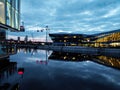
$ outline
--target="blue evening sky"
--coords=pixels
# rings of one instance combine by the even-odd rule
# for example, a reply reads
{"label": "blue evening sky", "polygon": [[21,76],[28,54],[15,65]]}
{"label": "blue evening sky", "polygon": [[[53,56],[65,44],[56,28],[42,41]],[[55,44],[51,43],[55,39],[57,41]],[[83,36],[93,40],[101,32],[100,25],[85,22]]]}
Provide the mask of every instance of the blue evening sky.
{"label": "blue evening sky", "polygon": [[102,32],[109,31],[117,29],[120,29],[120,0],[33,0],[21,0],[21,19],[24,21],[26,30],[24,33],[20,33],[14,34],[16,33],[10,33],[9,38],[16,37],[15,35],[17,35],[24,38],[26,34],[27,35],[29,36],[29,39],[39,39],[44,40],[45,38],[45,31],[43,32],[37,32],[38,28],[39,30],[41,29],[48,25],[50,29],[50,33],[55,33],[62,32],[73,33],[88,34],[92,34]]}

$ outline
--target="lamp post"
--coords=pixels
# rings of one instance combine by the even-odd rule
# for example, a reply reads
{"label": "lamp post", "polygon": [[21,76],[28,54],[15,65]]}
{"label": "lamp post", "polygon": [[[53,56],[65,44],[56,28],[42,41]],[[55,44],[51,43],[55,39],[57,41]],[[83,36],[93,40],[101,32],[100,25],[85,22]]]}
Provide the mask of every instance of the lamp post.
{"label": "lamp post", "polygon": [[[45,30],[46,30],[46,44],[48,41],[48,37],[47,37],[49,29],[50,30],[48,26],[46,26],[45,29],[43,29],[39,30],[42,32]],[[39,32],[39,31],[38,29],[37,32]]]}
{"label": "lamp post", "polygon": [[50,30],[47,25],[45,29],[46,31],[46,44],[48,41],[47,37],[48,33],[48,30]]}

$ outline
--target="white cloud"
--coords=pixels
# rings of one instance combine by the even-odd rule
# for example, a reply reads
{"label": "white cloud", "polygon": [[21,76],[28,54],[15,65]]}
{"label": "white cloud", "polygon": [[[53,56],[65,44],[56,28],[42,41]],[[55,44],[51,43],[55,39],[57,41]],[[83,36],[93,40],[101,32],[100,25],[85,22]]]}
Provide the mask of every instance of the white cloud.
{"label": "white cloud", "polygon": [[102,17],[106,18],[111,17],[115,15],[116,15],[120,14],[120,7],[116,7],[118,8],[115,8],[111,10],[107,11],[109,12],[103,16]]}
{"label": "white cloud", "polygon": [[26,31],[35,31],[44,29],[46,28],[39,27],[41,26],[35,25],[34,26],[32,25],[30,26],[26,26],[25,29],[26,27]]}
{"label": "white cloud", "polygon": [[83,15],[93,15],[92,11],[85,11],[79,14]]}

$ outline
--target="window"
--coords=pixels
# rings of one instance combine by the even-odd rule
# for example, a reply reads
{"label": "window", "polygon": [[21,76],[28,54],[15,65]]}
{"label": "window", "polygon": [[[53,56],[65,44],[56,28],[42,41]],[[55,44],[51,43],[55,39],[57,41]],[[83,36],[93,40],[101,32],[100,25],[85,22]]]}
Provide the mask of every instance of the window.
{"label": "window", "polygon": [[16,10],[20,9],[19,8],[19,0],[16,0],[15,5]]}
{"label": "window", "polygon": [[18,14],[16,10],[15,15],[15,28],[18,29],[19,28],[19,24],[18,21],[19,23],[18,18]]}
{"label": "window", "polygon": [[11,26],[11,18],[12,20],[11,15],[11,7],[10,3],[7,2],[7,13],[6,11],[7,15],[6,20],[7,23],[6,24],[10,26]]}
{"label": "window", "polygon": [[2,0],[0,2],[0,23],[6,24],[5,23],[5,2],[6,1]]}
{"label": "window", "polygon": [[14,29],[15,25],[15,10],[12,6],[12,26]]}

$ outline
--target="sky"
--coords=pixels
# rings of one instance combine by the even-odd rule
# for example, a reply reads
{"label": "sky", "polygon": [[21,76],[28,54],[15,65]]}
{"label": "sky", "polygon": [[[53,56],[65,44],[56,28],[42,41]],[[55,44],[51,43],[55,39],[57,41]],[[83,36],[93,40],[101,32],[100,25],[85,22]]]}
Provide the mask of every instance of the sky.
{"label": "sky", "polygon": [[21,22],[24,21],[26,31],[24,33],[20,33],[16,34],[12,33],[9,34],[9,37],[18,37],[14,35],[18,35],[22,38],[24,38],[26,34],[27,35],[32,39],[44,41],[45,39],[45,30],[42,32],[37,32],[37,30],[39,30],[44,29],[47,25],[50,30],[49,34],[50,33],[58,33],[62,32],[71,33],[88,34],[92,34],[96,33],[109,31],[113,30],[120,29],[120,0],[33,0],[21,0]]}

